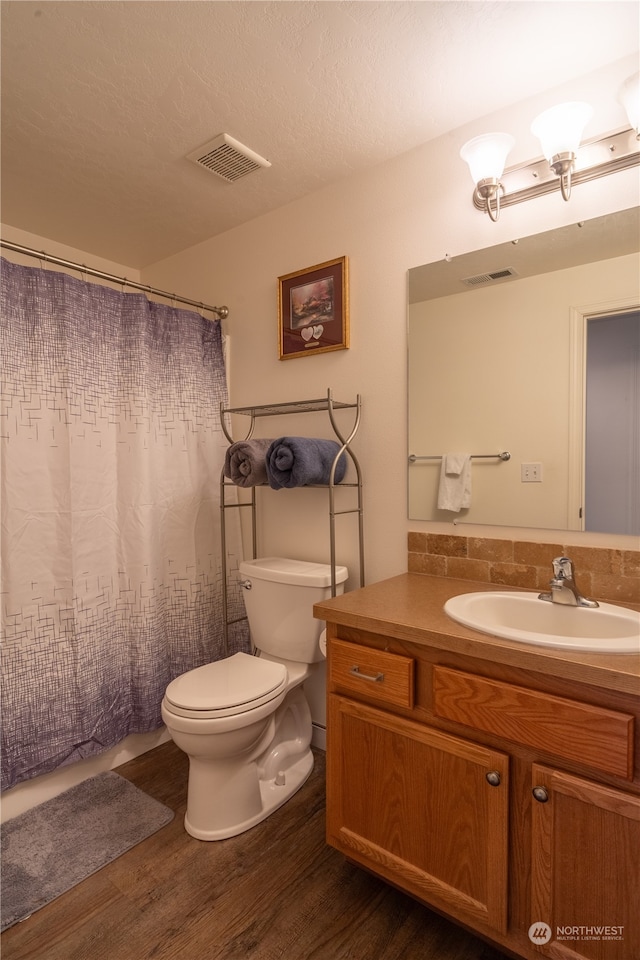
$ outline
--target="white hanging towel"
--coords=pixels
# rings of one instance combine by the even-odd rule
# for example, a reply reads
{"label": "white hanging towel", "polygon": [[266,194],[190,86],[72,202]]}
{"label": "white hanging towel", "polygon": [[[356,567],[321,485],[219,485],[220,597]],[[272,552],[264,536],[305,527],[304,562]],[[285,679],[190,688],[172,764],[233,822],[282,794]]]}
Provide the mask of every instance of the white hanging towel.
{"label": "white hanging towel", "polygon": [[470,507],[471,501],[471,455],[466,453],[449,453],[442,456],[442,461],[437,505],[438,509],[458,512],[462,509]]}

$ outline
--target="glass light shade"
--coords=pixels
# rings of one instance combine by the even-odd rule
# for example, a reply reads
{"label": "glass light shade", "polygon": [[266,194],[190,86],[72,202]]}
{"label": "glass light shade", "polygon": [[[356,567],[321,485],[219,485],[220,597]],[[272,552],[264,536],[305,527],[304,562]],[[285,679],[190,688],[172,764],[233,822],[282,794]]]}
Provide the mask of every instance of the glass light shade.
{"label": "glass light shade", "polygon": [[630,125],[638,134],[640,125],[640,72],[626,79],[619,92],[619,99],[626,111]]}
{"label": "glass light shade", "polygon": [[468,163],[474,185],[482,180],[491,178],[499,180],[504,170],[507,156],[516,141],[511,135],[502,133],[491,133],[478,136],[464,144],[460,151],[460,157]]}
{"label": "glass light shade", "polygon": [[540,141],[544,155],[549,161],[555,155],[565,153],[577,153],[584,129],[593,113],[591,106],[583,102],[568,102],[553,107],[540,114],[531,125],[531,131]]}

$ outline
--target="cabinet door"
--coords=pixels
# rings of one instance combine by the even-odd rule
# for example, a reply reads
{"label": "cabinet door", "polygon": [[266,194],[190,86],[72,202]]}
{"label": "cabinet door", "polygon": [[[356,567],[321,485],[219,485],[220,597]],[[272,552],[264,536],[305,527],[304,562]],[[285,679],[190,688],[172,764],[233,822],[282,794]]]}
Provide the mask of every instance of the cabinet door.
{"label": "cabinet door", "polygon": [[327,793],[327,840],[351,859],[371,869],[380,876],[465,923],[503,932],[507,926],[508,758],[505,754],[441,733],[417,723],[334,695],[329,698]]}
{"label": "cabinet door", "polygon": [[561,960],[638,960],[640,953],[640,797],[539,765],[533,765],[532,839],[532,922],[543,932],[543,925],[547,924],[547,944],[537,941],[541,954]]}

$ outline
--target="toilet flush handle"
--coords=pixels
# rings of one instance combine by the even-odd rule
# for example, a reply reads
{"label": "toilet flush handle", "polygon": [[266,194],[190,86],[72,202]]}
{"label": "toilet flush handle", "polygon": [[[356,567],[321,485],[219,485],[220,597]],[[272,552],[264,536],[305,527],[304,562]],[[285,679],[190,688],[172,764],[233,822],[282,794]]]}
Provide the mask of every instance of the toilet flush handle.
{"label": "toilet flush handle", "polygon": [[252,589],[252,583],[249,579],[245,579],[238,582],[243,589],[250,590]]}

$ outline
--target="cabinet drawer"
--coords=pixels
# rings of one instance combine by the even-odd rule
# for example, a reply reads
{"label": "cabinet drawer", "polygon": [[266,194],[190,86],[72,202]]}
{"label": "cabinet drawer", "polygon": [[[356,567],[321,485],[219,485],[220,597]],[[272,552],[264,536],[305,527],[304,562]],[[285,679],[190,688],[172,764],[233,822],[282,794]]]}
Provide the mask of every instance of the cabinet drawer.
{"label": "cabinet drawer", "polygon": [[392,704],[407,708],[414,708],[414,662],[412,658],[351,643],[346,641],[332,640],[330,644],[329,665],[329,676],[330,684],[341,691],[367,697],[381,703]]}
{"label": "cabinet drawer", "polygon": [[435,665],[433,673],[433,708],[436,716],[461,723],[523,745],[548,752],[560,758],[585,764],[595,769],[627,779],[633,778],[633,754],[634,720],[633,716],[586,703],[567,699],[487,678]]}

